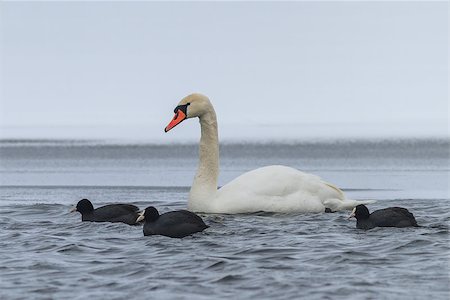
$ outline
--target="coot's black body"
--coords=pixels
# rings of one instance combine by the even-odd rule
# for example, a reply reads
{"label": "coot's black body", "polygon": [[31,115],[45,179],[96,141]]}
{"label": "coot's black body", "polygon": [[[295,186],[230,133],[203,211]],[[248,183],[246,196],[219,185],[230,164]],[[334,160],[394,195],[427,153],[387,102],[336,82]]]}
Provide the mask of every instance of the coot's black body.
{"label": "coot's black body", "polygon": [[92,203],[87,199],[83,199],[78,202],[76,207],[71,211],[77,211],[81,213],[82,217],[82,221],[101,222],[120,222],[125,223],[131,225],[137,225],[137,219],[139,216],[139,208],[133,205],[129,204],[113,204],[107,205],[94,209]]}
{"label": "coot's black body", "polygon": [[200,217],[194,213],[186,210],[171,211],[160,215],[156,208],[152,207],[149,207],[145,209],[143,214],[140,219],[145,218],[143,229],[144,236],[153,235],[161,235],[173,238],[181,238],[202,231],[208,227]]}
{"label": "coot's black body", "polygon": [[407,209],[399,207],[393,207],[377,210],[369,214],[369,211],[365,205],[357,205],[352,215],[354,215],[357,220],[356,227],[359,229],[363,229],[368,230],[377,227],[418,227],[418,225],[413,214],[408,211]]}

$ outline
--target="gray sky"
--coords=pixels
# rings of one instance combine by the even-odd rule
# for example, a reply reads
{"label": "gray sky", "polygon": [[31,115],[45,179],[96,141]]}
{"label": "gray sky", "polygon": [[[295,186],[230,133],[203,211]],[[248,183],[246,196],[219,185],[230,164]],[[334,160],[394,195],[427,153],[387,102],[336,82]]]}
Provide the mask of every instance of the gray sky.
{"label": "gray sky", "polygon": [[206,2],[176,3],[128,2],[1,2],[1,60],[0,137],[63,138],[119,138],[170,141],[199,137],[198,122],[185,122],[167,135],[162,132],[173,115],[173,109],[181,98],[192,92],[202,92],[210,97],[218,113],[220,133],[223,139],[281,139],[414,136],[443,136],[448,134],[448,2],[361,2],[218,3]]}

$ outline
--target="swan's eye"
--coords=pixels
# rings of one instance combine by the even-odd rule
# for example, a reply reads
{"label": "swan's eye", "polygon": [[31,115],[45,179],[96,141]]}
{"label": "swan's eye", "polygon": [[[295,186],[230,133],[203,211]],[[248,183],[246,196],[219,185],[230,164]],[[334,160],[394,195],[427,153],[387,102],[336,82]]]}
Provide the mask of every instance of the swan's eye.
{"label": "swan's eye", "polygon": [[190,106],[190,103],[184,105],[180,105],[178,106],[174,109],[174,113],[177,114],[180,109],[186,116],[187,112],[187,108],[189,104]]}

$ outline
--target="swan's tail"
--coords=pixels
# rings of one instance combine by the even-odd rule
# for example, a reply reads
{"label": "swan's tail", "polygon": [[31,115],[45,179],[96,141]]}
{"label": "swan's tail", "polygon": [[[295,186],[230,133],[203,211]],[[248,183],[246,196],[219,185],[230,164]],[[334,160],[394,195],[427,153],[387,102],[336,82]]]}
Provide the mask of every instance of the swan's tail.
{"label": "swan's tail", "polygon": [[338,199],[328,199],[324,201],[324,206],[327,208],[331,209],[332,211],[351,210],[355,207],[360,204],[371,204],[376,202],[376,200],[358,200],[344,199],[346,200]]}

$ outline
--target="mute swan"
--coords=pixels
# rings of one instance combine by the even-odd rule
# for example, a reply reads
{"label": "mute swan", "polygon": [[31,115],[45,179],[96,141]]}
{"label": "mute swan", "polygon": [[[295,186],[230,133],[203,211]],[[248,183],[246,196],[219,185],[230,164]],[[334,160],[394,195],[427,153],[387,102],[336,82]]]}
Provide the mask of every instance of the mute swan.
{"label": "mute swan", "polygon": [[209,213],[249,213],[261,211],[272,212],[324,212],[327,207],[332,211],[337,211],[345,209],[350,210],[359,204],[373,203],[373,201],[362,202],[346,199],[344,193],[338,188],[324,181],[317,176],[305,173],[291,167],[275,165],[260,168],[244,173],[219,189],[217,184],[219,171],[219,154],[218,131],[216,113],[209,99],[204,95],[195,93],[183,98],[174,110],[175,115],[165,129],[166,133],[187,118],[199,117],[201,127],[201,137],[199,147],[199,165],[189,194],[188,209],[191,211]]}

